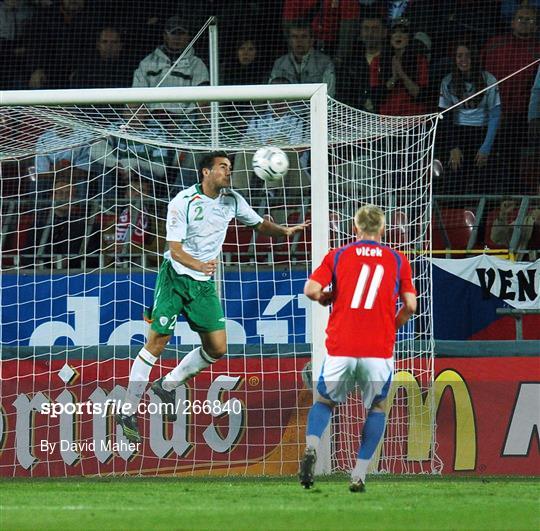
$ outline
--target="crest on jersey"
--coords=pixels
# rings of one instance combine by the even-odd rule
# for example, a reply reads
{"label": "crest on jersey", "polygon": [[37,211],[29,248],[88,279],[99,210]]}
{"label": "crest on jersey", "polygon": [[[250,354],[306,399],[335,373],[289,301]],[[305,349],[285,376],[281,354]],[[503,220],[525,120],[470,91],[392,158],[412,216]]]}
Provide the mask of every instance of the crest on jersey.
{"label": "crest on jersey", "polygon": [[177,226],[179,221],[178,218],[178,211],[174,210],[175,211],[171,211],[167,221],[168,226],[172,227],[176,227]]}

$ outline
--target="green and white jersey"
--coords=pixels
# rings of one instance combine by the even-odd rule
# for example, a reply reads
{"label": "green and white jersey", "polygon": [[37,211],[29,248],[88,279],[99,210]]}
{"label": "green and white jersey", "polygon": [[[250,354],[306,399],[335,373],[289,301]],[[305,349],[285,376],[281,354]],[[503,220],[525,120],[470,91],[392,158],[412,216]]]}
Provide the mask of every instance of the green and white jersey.
{"label": "green and white jersey", "polygon": [[[235,218],[244,225],[254,227],[263,222],[262,218],[253,210],[239,193],[231,189],[223,189],[217,197],[213,199],[205,195],[200,184],[196,184],[177,194],[175,198],[169,203],[167,215],[166,232],[167,241],[181,242],[185,251],[198,260],[206,262],[217,257],[221,250],[230,221]],[[169,250],[164,256],[171,261],[175,271],[179,274],[185,274],[197,280],[206,281],[211,277],[186,267],[172,259]]]}

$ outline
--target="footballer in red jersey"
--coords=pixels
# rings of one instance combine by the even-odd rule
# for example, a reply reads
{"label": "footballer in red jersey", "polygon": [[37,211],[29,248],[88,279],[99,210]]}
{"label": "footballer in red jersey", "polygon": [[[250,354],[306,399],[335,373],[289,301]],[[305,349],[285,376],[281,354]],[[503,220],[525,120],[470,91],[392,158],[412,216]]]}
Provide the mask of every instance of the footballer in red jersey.
{"label": "footballer in red jersey", "polygon": [[405,293],[417,294],[412,282],[410,264],[404,255],[377,241],[369,239],[362,239],[329,252],[325,257],[322,263],[310,276],[311,284],[317,283],[323,288],[332,284],[332,293],[333,305],[328,323],[326,344],[328,355],[335,356],[367,357],[388,358],[392,357],[396,334],[396,298]]}
{"label": "footballer in red jersey", "polygon": [[[385,227],[384,212],[376,206],[366,205],[359,209],[354,218],[357,241],[328,253],[306,283],[304,292],[307,297],[325,306],[333,304],[327,328],[327,352],[317,384],[317,398],[309,412],[306,433],[306,450],[300,465],[299,478],[304,489],[312,487],[317,451],[320,439],[330,420],[333,407],[345,401],[349,392],[357,385],[361,390],[364,407],[369,411],[364,426],[356,466],[351,472],[350,490],[355,493],[365,491],[365,478],[369,463],[383,435],[386,421],[385,404],[393,373],[393,349],[397,330],[416,312],[416,293],[412,280],[410,264],[404,255],[380,243]],[[403,303],[396,315],[397,297]],[[331,284],[332,291],[324,291]]]}

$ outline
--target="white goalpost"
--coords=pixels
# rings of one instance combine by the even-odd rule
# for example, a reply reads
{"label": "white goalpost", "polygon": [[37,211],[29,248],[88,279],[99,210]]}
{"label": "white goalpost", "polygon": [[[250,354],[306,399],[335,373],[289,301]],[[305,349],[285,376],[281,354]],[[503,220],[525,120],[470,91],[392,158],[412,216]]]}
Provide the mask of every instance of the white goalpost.
{"label": "white goalpost", "polygon": [[[0,476],[243,474],[295,474],[303,447],[307,411],[313,399],[313,375],[318,376],[323,357],[327,309],[309,303],[302,293],[303,282],[329,249],[351,241],[353,214],[362,202],[375,203],[387,212],[386,243],[409,255],[421,310],[399,334],[396,346],[396,376],[390,395],[389,423],[372,472],[413,473],[441,471],[436,454],[430,264],[431,170],[437,116],[385,117],[357,111],[327,97],[325,84],[0,92],[1,244],[1,285]],[[172,424],[150,409],[160,400],[148,389],[145,398],[149,413],[141,419],[144,442],[140,448],[130,449],[113,420],[114,401],[122,399],[131,361],[142,344],[147,330],[141,312],[152,303],[153,286],[165,245],[164,217],[168,203],[179,191],[197,182],[197,164],[202,154],[218,149],[227,151],[233,160],[232,184],[260,214],[283,224],[311,220],[310,229],[290,241],[265,239],[232,222],[223,248],[218,283],[226,318],[229,348],[228,357],[177,390],[177,400],[191,407]],[[318,457],[319,473],[348,470],[354,462],[363,418],[362,402],[357,395],[337,410]],[[264,183],[250,171],[253,151],[268,142],[288,153],[291,170],[281,183]],[[153,370],[151,381],[168,371],[199,339],[183,319],[178,319],[169,348]],[[207,401],[227,405],[225,414],[201,407]],[[187,113],[182,102],[197,102]]]}

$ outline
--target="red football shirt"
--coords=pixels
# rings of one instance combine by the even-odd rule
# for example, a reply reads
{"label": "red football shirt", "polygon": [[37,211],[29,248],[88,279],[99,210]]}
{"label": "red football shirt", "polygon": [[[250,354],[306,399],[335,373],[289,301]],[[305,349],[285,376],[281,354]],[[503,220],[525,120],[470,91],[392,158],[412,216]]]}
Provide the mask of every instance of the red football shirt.
{"label": "red football shirt", "polygon": [[361,240],[330,251],[325,257],[322,263],[312,274],[310,278],[325,287],[331,283],[334,294],[334,300],[326,331],[327,335],[326,346],[329,355],[338,356],[392,358],[396,334],[395,321],[397,296],[407,292],[416,293],[412,280],[411,268],[407,259],[403,254],[377,242],[369,240]]}

